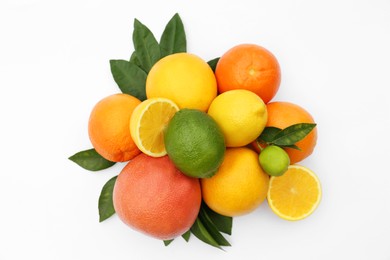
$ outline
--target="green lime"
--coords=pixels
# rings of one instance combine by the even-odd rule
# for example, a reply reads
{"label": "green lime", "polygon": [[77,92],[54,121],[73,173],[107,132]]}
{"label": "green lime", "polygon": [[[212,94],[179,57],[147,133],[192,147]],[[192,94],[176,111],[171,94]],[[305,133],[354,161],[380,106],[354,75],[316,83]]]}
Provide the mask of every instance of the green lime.
{"label": "green lime", "polygon": [[290,159],[287,153],[280,147],[274,145],[270,145],[265,148],[260,152],[259,159],[260,164],[264,171],[268,174],[272,176],[280,176],[284,174],[287,170],[289,165],[290,165]]}
{"label": "green lime", "polygon": [[225,143],[223,134],[215,121],[208,115],[204,112],[194,109],[183,109],[175,113],[170,121],[166,129],[164,136],[165,147],[169,157],[178,169],[185,174],[191,177],[206,178],[213,176],[221,165],[225,154]]}

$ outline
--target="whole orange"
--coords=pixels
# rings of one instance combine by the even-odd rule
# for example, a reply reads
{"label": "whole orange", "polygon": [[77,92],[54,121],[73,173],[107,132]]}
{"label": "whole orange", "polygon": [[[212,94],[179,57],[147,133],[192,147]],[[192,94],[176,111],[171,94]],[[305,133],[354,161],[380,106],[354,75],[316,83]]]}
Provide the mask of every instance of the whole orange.
{"label": "whole orange", "polygon": [[222,164],[215,175],[210,178],[202,178],[201,183],[203,200],[211,209],[220,214],[227,216],[238,216],[248,214],[253,211],[265,200],[269,185],[269,176],[263,170],[260,165],[257,153],[246,147],[227,148],[224,159]]}
{"label": "whole orange", "polygon": [[276,94],[279,88],[281,77],[280,66],[275,56],[268,50],[260,46],[253,44],[241,44],[232,48],[222,55],[217,64],[215,73],[217,81],[219,94],[234,89],[244,89],[252,91],[262,98],[264,103],[268,103]]}
{"label": "whole orange", "polygon": [[101,156],[110,161],[117,162],[123,162],[131,159],[140,153],[140,151],[133,141],[130,132],[129,127],[131,115],[136,106],[142,102],[131,95],[125,94],[115,94],[104,98],[95,105],[89,117],[88,129],[90,141],[95,149]]}
{"label": "whole orange", "polygon": [[[271,102],[267,104],[268,120],[266,126],[271,126],[283,129],[291,125],[299,123],[315,123],[313,117],[302,107],[292,103],[288,102],[281,102]],[[317,139],[317,127],[315,127],[305,138],[295,144],[302,150],[300,150],[289,148],[285,148],[290,158],[290,163],[293,164],[303,160],[310,155],[313,151],[316,145]]]}
{"label": "whole orange", "polygon": [[172,239],[188,231],[197,218],[201,203],[201,192],[199,180],[195,178],[187,177],[178,170],[171,161],[168,156],[158,157],[151,157],[142,153],[129,162],[123,169],[119,175],[116,181],[113,193],[113,201],[115,210],[121,220],[129,226],[136,230],[153,237],[164,240]]}

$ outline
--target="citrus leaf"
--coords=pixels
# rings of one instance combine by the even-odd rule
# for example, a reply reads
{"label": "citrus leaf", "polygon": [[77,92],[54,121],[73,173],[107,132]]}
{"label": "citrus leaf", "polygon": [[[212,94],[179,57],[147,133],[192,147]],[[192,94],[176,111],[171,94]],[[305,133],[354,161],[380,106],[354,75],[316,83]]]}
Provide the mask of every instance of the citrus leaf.
{"label": "citrus leaf", "polygon": [[125,60],[110,60],[111,71],[115,81],[123,93],[125,93],[136,97],[142,101],[146,99],[146,92],[145,87],[147,74],[143,70],[133,63]]}
{"label": "citrus leaf", "polygon": [[229,242],[225,239],[216,226],[210,218],[204,208],[202,207],[200,210],[200,212],[199,217],[205,227],[209,233],[218,244],[218,245],[223,246],[231,246]]}
{"label": "citrus leaf", "polygon": [[182,235],[183,239],[187,242],[188,242],[190,238],[191,232],[189,229],[188,231],[183,234]]}
{"label": "citrus leaf", "polygon": [[224,216],[217,213],[212,210],[204,203],[203,203],[202,207],[205,211],[212,222],[214,223],[218,230],[226,234],[231,235],[232,231],[232,222],[233,218],[231,217]]}
{"label": "citrus leaf", "polygon": [[170,239],[172,240],[163,240],[165,246],[167,246],[175,239]]}
{"label": "citrus leaf", "polygon": [[186,52],[186,37],[183,24],[179,14],[176,13],[167,24],[163,32],[160,40],[160,44],[161,58],[174,53]]}
{"label": "citrus leaf", "polygon": [[137,57],[141,65],[143,70],[148,73],[153,65],[161,58],[160,47],[152,32],[144,25],[136,19],[134,21],[133,42]]}
{"label": "citrus leaf", "polygon": [[273,127],[265,127],[263,131],[260,135],[257,140],[261,142],[268,143],[272,142],[275,136],[281,131],[283,131],[279,128]]}
{"label": "citrus leaf", "polygon": [[280,147],[287,148],[295,149],[301,151],[301,149],[296,145],[280,145]]}
{"label": "citrus leaf", "polygon": [[115,212],[115,210],[113,204],[113,198],[112,200],[113,195],[113,191],[117,177],[118,176],[114,176],[108,181],[106,183],[103,187],[101,193],[99,197],[98,207],[99,211],[99,222],[101,222],[107,219],[112,216]]}
{"label": "citrus leaf", "polygon": [[213,71],[214,72],[215,72],[217,64],[220,58],[219,57],[214,59],[213,59],[207,62],[209,66],[210,66]]}
{"label": "citrus leaf", "polygon": [[198,217],[195,222],[192,226],[190,230],[197,238],[206,243],[217,248],[222,249],[219,245],[211,235],[205,227],[199,218],[200,217]]}
{"label": "citrus leaf", "polygon": [[[187,242],[188,242],[191,234],[191,231],[189,230],[183,234],[182,235],[183,239]],[[163,240],[165,246],[167,246],[175,239],[170,239],[172,240]]]}
{"label": "citrus leaf", "polygon": [[129,62],[134,64],[141,68],[142,70],[142,67],[138,59],[137,55],[135,51],[134,50],[130,58]]}
{"label": "citrus leaf", "polygon": [[75,154],[68,158],[70,160],[74,162],[83,168],[87,170],[93,171],[97,171],[105,169],[110,167],[114,165],[116,163],[114,162],[109,161],[96,152],[96,150],[92,148],[87,150],[81,151]]}
{"label": "citrus leaf", "polygon": [[316,125],[317,124],[303,123],[298,123],[300,124],[295,124],[288,127],[284,129],[278,133],[273,137],[272,144],[280,146],[288,146],[293,145],[297,142],[301,140],[309,134]]}

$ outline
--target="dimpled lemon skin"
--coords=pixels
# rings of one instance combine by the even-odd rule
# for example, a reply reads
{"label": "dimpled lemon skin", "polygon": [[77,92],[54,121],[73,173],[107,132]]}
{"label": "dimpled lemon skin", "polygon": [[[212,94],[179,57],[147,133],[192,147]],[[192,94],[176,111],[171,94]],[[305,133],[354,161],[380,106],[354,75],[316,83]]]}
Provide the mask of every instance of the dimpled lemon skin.
{"label": "dimpled lemon skin", "polygon": [[247,145],[256,139],[264,129],[267,122],[267,111],[266,106],[260,97],[248,90],[230,90],[219,95],[214,99],[209,108],[208,113],[217,123],[221,128],[221,129],[224,134],[227,147],[239,147]]}
{"label": "dimpled lemon skin", "polygon": [[187,53],[176,53],[165,57],[160,60],[153,66],[148,75],[146,82],[146,92],[147,98],[160,97],[168,98],[178,105],[180,109],[184,108],[197,109],[206,112],[212,101],[217,96],[217,85],[215,76],[209,65],[202,59],[195,55]]}

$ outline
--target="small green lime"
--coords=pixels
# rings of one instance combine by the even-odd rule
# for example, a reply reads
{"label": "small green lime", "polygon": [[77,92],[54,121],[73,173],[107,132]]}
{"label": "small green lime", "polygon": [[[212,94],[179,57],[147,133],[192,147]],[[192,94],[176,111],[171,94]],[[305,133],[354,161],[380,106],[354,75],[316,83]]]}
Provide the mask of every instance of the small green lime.
{"label": "small green lime", "polygon": [[260,152],[259,159],[260,164],[264,171],[268,174],[272,176],[280,176],[284,174],[287,170],[289,165],[290,165],[290,159],[287,153],[280,147],[274,145],[270,145],[265,148]]}
{"label": "small green lime", "polygon": [[225,143],[223,134],[215,121],[208,115],[204,112],[194,109],[182,109],[176,112],[167,127],[164,136],[165,147],[169,157],[178,169],[185,174],[191,177],[204,178],[213,176],[221,165],[225,154]]}

